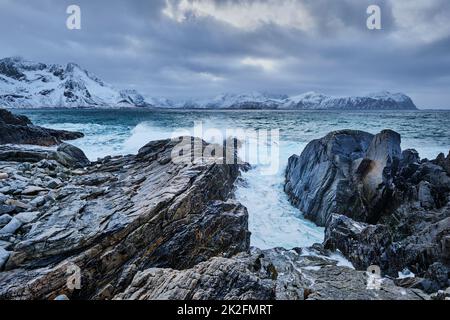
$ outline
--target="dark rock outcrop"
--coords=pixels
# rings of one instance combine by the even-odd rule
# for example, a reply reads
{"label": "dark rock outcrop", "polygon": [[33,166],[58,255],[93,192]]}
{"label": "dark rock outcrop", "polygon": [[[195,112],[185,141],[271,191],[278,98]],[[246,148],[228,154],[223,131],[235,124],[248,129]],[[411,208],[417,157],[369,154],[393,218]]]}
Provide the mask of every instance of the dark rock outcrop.
{"label": "dark rock outcrop", "polygon": [[358,269],[364,270],[371,265],[379,265],[384,273],[394,277],[406,268],[429,282],[426,286],[422,281],[422,288],[430,292],[447,287],[450,268],[449,240],[450,236],[450,177],[445,167],[448,160],[441,154],[435,161],[420,161],[418,153],[414,150],[400,151],[400,135],[390,130],[385,130],[372,138],[369,134],[347,130],[332,133],[309,144],[301,156],[294,156],[290,159],[287,174],[286,190],[294,203],[303,211],[307,217],[326,227],[325,244],[326,248],[342,251]]}
{"label": "dark rock outcrop", "polygon": [[[289,250],[279,249],[268,250],[250,249],[247,209],[232,199],[234,184],[241,170],[248,166],[223,164],[224,158],[210,157],[191,163],[192,156],[211,146],[200,140],[188,138],[181,141],[165,140],[152,142],[143,147],[137,155],[104,158],[82,169],[71,170],[56,161],[44,158],[37,162],[0,161],[0,171],[5,176],[0,181],[0,202],[9,212],[0,216],[0,299],[225,299],[429,299],[421,290],[397,287],[390,279],[379,279],[379,289],[368,289],[370,275],[339,264],[336,255],[319,245],[310,248]],[[76,274],[80,275],[79,289],[67,285],[76,283]],[[192,147],[191,152],[179,153],[186,146]],[[29,158],[37,158],[47,150],[35,151],[39,154]],[[173,155],[180,157],[185,161],[173,161]]]}
{"label": "dark rock outcrop", "polygon": [[57,130],[49,129],[33,125],[27,117],[21,115],[17,116],[6,110],[0,108],[0,144],[21,144],[45,146],[51,146],[59,144],[63,141],[70,140],[75,140],[84,136],[81,132],[73,132],[62,130]]}
{"label": "dark rock outcrop", "polygon": [[81,168],[89,165],[90,163],[83,151],[76,147],[65,143],[55,150],[51,149],[41,149],[23,146],[0,146],[0,161],[31,163],[37,163],[42,161],[51,160],[55,161],[64,166],[70,168]]}
{"label": "dark rock outcrop", "polygon": [[[364,205],[354,192],[352,178],[356,171],[355,161],[363,158],[373,138],[371,134],[360,131],[346,130],[331,133],[322,139],[312,141],[306,147],[301,156],[294,155],[289,160],[286,172],[286,182],[285,189],[294,205],[302,211],[306,217],[321,226],[325,226],[327,221],[332,213],[350,213],[354,215],[361,215],[364,211]],[[361,168],[371,164],[367,161],[360,164]]]}
{"label": "dark rock outcrop", "polygon": [[428,299],[420,290],[412,289],[404,289],[397,286],[389,279],[380,279],[380,286],[379,290],[368,289],[367,285],[369,277],[367,273],[342,266],[338,266],[336,261],[327,257],[328,252],[315,248],[290,250],[276,249],[262,251],[254,248],[250,254],[239,254],[230,259],[216,257],[185,270],[179,270],[152,268],[137,273],[130,285],[121,293],[115,296],[114,299],[150,300],[155,299],[167,299],[184,300],[188,299],[209,300],[213,299],[242,300],[331,300],[379,300],[384,299],[395,300],[399,299],[412,300]]}
{"label": "dark rock outcrop", "polygon": [[[3,227],[0,231],[1,246],[7,251],[8,257],[1,267],[5,270],[0,273],[0,299],[52,299],[62,294],[72,298],[106,299],[118,293],[128,285],[136,273],[151,267],[158,267],[180,269],[190,268],[215,256],[226,258],[249,250],[249,237],[246,208],[230,199],[235,181],[239,175],[240,166],[221,164],[210,158],[198,163],[185,162],[175,163],[171,160],[171,153],[180,142],[176,140],[165,140],[147,144],[136,156],[108,157],[82,170],[71,171],[59,165],[49,166],[43,161],[34,164],[6,162],[0,167],[0,171],[8,173],[10,177],[4,181],[0,191],[7,195],[7,203],[17,208],[13,218],[16,224]],[[83,288],[79,291],[70,291],[66,285],[68,268],[75,265],[81,269]],[[49,189],[50,178],[60,180],[59,187]],[[206,143],[195,143],[194,148],[206,148]],[[185,154],[186,160],[190,160],[190,154]]]}

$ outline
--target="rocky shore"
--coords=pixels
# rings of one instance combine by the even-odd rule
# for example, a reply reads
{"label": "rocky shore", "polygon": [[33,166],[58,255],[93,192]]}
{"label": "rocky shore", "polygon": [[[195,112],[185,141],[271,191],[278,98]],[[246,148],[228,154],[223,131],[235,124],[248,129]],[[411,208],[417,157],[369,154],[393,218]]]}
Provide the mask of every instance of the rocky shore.
{"label": "rocky shore", "polygon": [[353,264],[358,270],[364,270],[372,265],[379,265],[384,275],[396,278],[399,272],[409,271],[417,277],[396,280],[396,284],[408,287],[419,288],[429,293],[447,289],[449,285],[450,259],[450,155],[440,154],[436,160],[421,159],[415,150],[400,150],[401,136],[392,130],[386,130],[374,136],[366,132],[347,130],[329,133],[326,137],[311,142],[299,157],[295,155],[290,158],[286,174],[286,182],[285,189],[294,205],[304,212],[306,217],[326,228],[324,247],[331,250],[340,250]]}
{"label": "rocky shore", "polygon": [[62,141],[73,140],[84,137],[83,133],[79,132],[73,132],[62,130],[57,130],[49,129],[33,125],[31,121],[25,116],[17,116],[4,109],[0,109],[0,145],[5,144],[24,144],[29,145],[50,146],[59,145]]}
{"label": "rocky shore", "polygon": [[[434,168],[428,171],[431,197],[422,196],[420,205],[435,206],[427,209],[428,217],[420,208],[406,225],[410,228],[419,228],[423,233],[407,230],[404,225],[392,223],[386,207],[377,224],[371,224],[371,212],[365,212],[356,205],[358,217],[333,209],[326,211],[305,210],[309,217],[320,216],[327,228],[326,242],[309,248],[262,250],[250,247],[247,209],[234,199],[234,187],[241,170],[247,170],[249,166],[221,164],[214,156],[199,162],[174,162],[171,158],[174,149],[185,143],[201,152],[210,145],[197,139],[151,141],[135,155],[108,157],[90,163],[81,150],[64,143],[56,149],[38,147],[5,145],[0,147],[0,299],[220,299],[357,299],[364,300],[387,299],[430,299],[423,281],[399,282],[393,272],[406,266],[417,273],[408,257],[426,247],[430,250],[418,263],[433,290],[446,287],[435,279],[448,265],[448,247],[436,247],[446,239],[448,226],[442,191],[433,189],[447,182],[441,163],[449,160],[441,157],[435,162],[417,162],[413,152],[405,153],[401,161],[412,155],[408,165],[398,165],[396,170],[414,164],[415,172],[422,166]],[[300,186],[303,179],[292,180],[293,176],[304,176],[305,172],[297,166],[307,160],[303,156],[291,159],[287,172],[287,189],[294,200],[294,192],[288,186]],[[377,279],[377,288],[368,288],[373,275],[366,272],[366,265],[379,262],[387,277]],[[72,270],[80,270],[79,289],[67,285]],[[357,269],[341,263],[335,248],[345,254]],[[400,255],[378,255],[381,247],[387,250],[404,250]],[[386,230],[390,235],[388,239],[383,232],[383,243],[377,243],[377,233]],[[332,201],[331,191],[314,201]],[[417,186],[406,177],[405,185]],[[395,211],[408,213],[398,205]],[[381,264],[382,256],[388,259],[387,264]],[[298,206],[303,201],[301,196],[295,202]],[[403,196],[415,196],[404,190]],[[396,192],[391,198],[402,199]],[[432,228],[432,232],[425,232],[425,226]],[[439,297],[444,299],[447,293],[441,292]],[[304,154],[313,155],[308,147]],[[317,205],[319,209],[331,206]],[[414,246],[410,237],[415,237]]]}

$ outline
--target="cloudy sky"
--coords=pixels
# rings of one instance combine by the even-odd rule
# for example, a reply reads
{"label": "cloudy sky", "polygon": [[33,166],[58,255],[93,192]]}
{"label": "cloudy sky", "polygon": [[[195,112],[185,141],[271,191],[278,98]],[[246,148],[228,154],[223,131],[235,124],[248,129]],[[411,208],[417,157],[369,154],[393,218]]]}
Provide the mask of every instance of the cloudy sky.
{"label": "cloudy sky", "polygon": [[[274,93],[297,94],[309,91],[316,91],[332,95],[354,95],[383,90],[400,91],[410,95],[421,108],[450,108],[450,1],[446,0],[223,0],[127,0],[90,1],[80,0],[0,0],[0,57],[15,56],[50,63],[76,62],[118,88],[134,88],[149,96],[163,96],[176,99],[209,97],[224,92],[264,91]],[[368,30],[366,26],[366,8],[373,3],[382,8],[382,30]],[[71,3],[81,6],[81,30],[67,30],[66,25],[66,9]]]}

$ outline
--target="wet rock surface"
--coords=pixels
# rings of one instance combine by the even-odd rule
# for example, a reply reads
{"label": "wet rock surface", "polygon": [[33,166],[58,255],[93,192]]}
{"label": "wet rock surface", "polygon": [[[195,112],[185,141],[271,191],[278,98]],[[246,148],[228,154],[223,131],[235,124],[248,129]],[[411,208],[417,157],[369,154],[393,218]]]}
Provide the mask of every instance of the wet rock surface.
{"label": "wet rock surface", "polygon": [[449,286],[448,277],[450,270],[450,177],[446,167],[449,157],[445,158],[442,153],[435,161],[421,160],[416,150],[400,150],[401,139],[399,134],[390,130],[385,130],[374,136],[357,131],[346,130],[331,133],[324,138],[311,142],[300,156],[291,157],[286,175],[286,191],[294,204],[304,211],[308,218],[326,227],[324,247],[334,250],[339,249],[354,265],[357,269],[364,270],[372,265],[379,265],[384,274],[394,277],[407,268],[417,276],[414,286],[431,293]]}
{"label": "wet rock surface", "polygon": [[289,250],[281,249],[274,249],[262,251],[254,248],[250,254],[243,253],[228,259],[217,257],[197,265],[193,268],[182,270],[151,268],[137,273],[130,285],[121,293],[115,296],[114,299],[150,300],[155,299],[192,299],[207,300],[214,299],[243,300],[247,299],[254,300],[327,300],[331,299],[348,300],[377,300],[388,299],[393,300],[402,299],[417,300],[430,299],[419,290],[402,288],[395,285],[392,280],[379,279],[379,289],[368,289],[367,284],[370,276],[365,272],[359,271],[343,266],[338,266],[336,261],[329,257],[330,253],[318,246],[314,248]]}
{"label": "wet rock surface", "polygon": [[[249,237],[246,208],[230,198],[234,184],[240,173],[240,166],[217,164],[212,158],[197,164],[175,163],[169,160],[173,149],[180,141],[165,140],[151,143],[143,148],[136,156],[108,157],[83,169],[70,169],[55,161],[48,163],[46,159],[36,163],[1,162],[0,171],[7,172],[12,176],[3,182],[0,189],[8,205],[14,206],[14,211],[9,213],[12,217],[0,231],[1,246],[7,253],[2,252],[2,270],[0,277],[0,297],[10,299],[52,299],[62,294],[72,298],[106,298],[104,290],[113,287],[112,294],[128,285],[135,273],[150,267],[159,267],[179,269],[189,268],[214,256],[230,257],[249,248]],[[72,264],[81,268],[83,288],[78,292],[69,292],[66,285],[67,270]],[[200,149],[207,145],[200,142]]]}
{"label": "wet rock surface", "polygon": [[83,137],[84,135],[79,132],[73,132],[62,130],[57,130],[49,129],[33,125],[31,121],[25,116],[21,115],[17,116],[4,109],[0,109],[0,144],[21,144],[45,146],[51,146],[60,144],[62,141],[73,140]]}
{"label": "wet rock surface", "polygon": [[[428,295],[416,287],[402,288],[388,278],[379,279],[379,288],[369,288],[370,274],[339,264],[341,257],[319,245],[309,248],[287,250],[283,249],[261,250],[250,247],[247,209],[233,199],[233,189],[241,170],[249,169],[247,165],[226,165],[215,157],[204,158],[201,162],[190,162],[192,154],[181,154],[185,161],[172,161],[173,150],[184,150],[183,146],[193,147],[195,154],[211,146],[197,139],[190,138],[181,140],[165,140],[152,142],[143,147],[137,155],[107,157],[92,163],[84,163],[82,151],[65,145],[57,150],[20,148],[12,151],[10,146],[1,148],[0,172],[5,174],[0,181],[0,204],[3,212],[0,216],[0,299],[100,299],[371,299],[429,299]],[[62,161],[57,152],[63,152],[79,165],[74,166],[71,161]],[[79,274],[79,288],[67,285]]]}

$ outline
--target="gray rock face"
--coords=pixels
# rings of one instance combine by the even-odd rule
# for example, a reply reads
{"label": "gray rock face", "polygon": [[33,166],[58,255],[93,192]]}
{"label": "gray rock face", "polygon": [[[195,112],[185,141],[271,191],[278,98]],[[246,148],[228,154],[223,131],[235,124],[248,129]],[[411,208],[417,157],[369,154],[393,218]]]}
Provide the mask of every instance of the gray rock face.
{"label": "gray rock face", "polygon": [[81,168],[89,165],[90,162],[82,150],[72,145],[66,143],[62,143],[57,149],[56,156],[56,160],[60,163],[68,167],[77,168]]}
{"label": "gray rock face", "polygon": [[69,168],[81,168],[89,165],[90,163],[83,151],[76,147],[66,143],[63,143],[56,151],[52,149],[38,149],[25,146],[0,146],[0,161],[20,162],[27,163],[36,163],[40,162],[40,166],[44,165],[44,167],[50,169],[56,165],[49,161],[54,161]]}
{"label": "gray rock face", "polygon": [[[10,299],[52,299],[62,294],[72,297],[101,299],[118,292],[127,286],[137,272],[153,267],[159,267],[179,269],[189,268],[214,256],[229,257],[249,249],[249,237],[246,208],[230,199],[234,183],[239,175],[239,166],[218,164],[212,159],[196,164],[175,163],[170,161],[171,151],[180,141],[165,140],[149,144],[135,156],[107,158],[73,174],[68,173],[61,188],[38,192],[40,196],[46,197],[48,201],[41,207],[28,209],[29,214],[18,216],[25,223],[12,232],[14,239],[9,246],[10,255],[0,276],[0,297]],[[78,292],[72,292],[66,287],[67,268],[75,263],[82,271],[82,289]],[[31,164],[29,179],[36,179],[36,172],[54,172],[37,164]],[[46,177],[41,173],[42,184],[46,184]],[[27,196],[22,195],[18,200],[27,201]]]}
{"label": "gray rock face", "polygon": [[[304,211],[307,217],[326,227],[325,244],[326,248],[342,251],[358,269],[364,270],[371,265],[379,265],[384,273],[394,277],[405,268],[430,282],[427,290],[431,292],[448,286],[448,275],[450,259],[448,248],[448,240],[450,233],[450,178],[445,169],[445,158],[440,158],[431,162],[421,162],[416,150],[401,151],[399,134],[386,129],[372,138],[359,132],[343,131],[332,133],[324,138],[310,143],[301,156],[292,156],[287,171],[286,190],[295,204]],[[364,147],[359,149],[355,143],[362,136],[366,137]]]}
{"label": "gray rock face", "polygon": [[130,285],[121,293],[115,296],[114,299],[124,300],[139,300],[166,299],[184,300],[188,299],[203,300],[241,300],[246,299],[271,300],[275,299],[290,300],[327,300],[331,299],[348,300],[358,300],[401,299],[420,300],[428,297],[419,290],[405,289],[395,286],[391,280],[385,279],[380,280],[380,288],[376,290],[367,290],[368,278],[367,273],[336,265],[335,261],[326,256],[327,252],[319,251],[315,248],[294,250],[274,249],[263,251],[254,248],[251,254],[239,254],[230,259],[215,257],[192,268],[180,271],[169,269],[151,268],[137,273]]}
{"label": "gray rock face", "polygon": [[286,182],[285,189],[293,204],[299,208],[305,215],[309,219],[324,227],[331,213],[345,213],[355,215],[361,214],[364,205],[355,194],[352,180],[356,167],[355,161],[363,158],[373,138],[371,134],[359,131],[345,130],[331,133],[322,139],[310,142],[306,147],[301,156],[292,156],[289,160],[286,172]]}
{"label": "gray rock face", "polygon": [[[16,207],[4,220],[6,224],[0,231],[0,299],[178,299],[428,299],[421,290],[400,288],[388,279],[381,280],[379,289],[368,290],[369,277],[366,272],[339,265],[334,255],[319,245],[312,248],[291,250],[277,249],[263,251],[249,248],[248,214],[246,208],[232,198],[235,181],[248,165],[226,165],[214,157],[191,163],[191,152],[181,155],[185,162],[172,161],[172,152],[194,144],[193,155],[211,146],[202,141],[191,138],[180,141],[172,140],[154,141],[143,147],[137,155],[104,158],[81,169],[72,170],[47,157],[34,162],[0,161],[0,171],[8,173],[8,179],[0,181],[0,192],[5,195],[5,205]],[[435,266],[434,275],[441,274],[439,266]],[[67,284],[80,284],[78,290]],[[49,152],[40,150],[39,155]]]}
{"label": "gray rock face", "polygon": [[0,144],[22,144],[46,146],[50,146],[59,144],[63,141],[68,140],[74,140],[85,136],[79,132],[72,132],[61,130],[46,129],[38,126],[34,126],[28,118],[24,116],[16,116],[4,109],[0,109]]}

